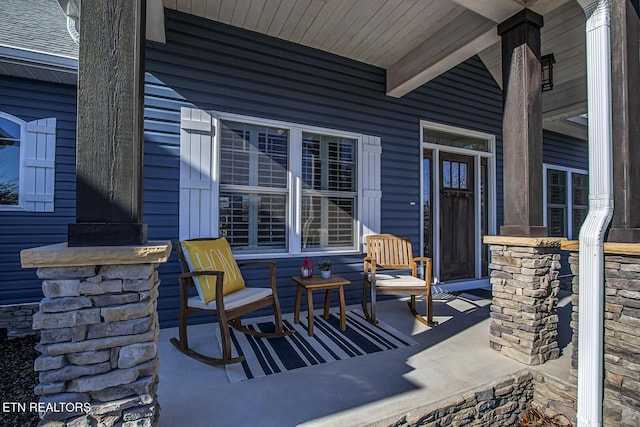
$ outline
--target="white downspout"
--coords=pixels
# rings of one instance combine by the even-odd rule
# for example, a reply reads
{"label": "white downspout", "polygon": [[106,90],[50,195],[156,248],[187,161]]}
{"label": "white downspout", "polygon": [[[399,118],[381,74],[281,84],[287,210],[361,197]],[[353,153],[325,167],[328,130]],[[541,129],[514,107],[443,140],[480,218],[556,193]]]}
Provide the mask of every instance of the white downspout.
{"label": "white downspout", "polygon": [[603,393],[604,275],[604,240],[606,230],[613,214],[611,73],[610,20],[610,6],[608,0],[578,0],[586,15],[587,66],[589,130],[589,212],[581,229],[579,239],[579,309],[578,332],[578,399],[577,418],[578,426],[602,426]]}

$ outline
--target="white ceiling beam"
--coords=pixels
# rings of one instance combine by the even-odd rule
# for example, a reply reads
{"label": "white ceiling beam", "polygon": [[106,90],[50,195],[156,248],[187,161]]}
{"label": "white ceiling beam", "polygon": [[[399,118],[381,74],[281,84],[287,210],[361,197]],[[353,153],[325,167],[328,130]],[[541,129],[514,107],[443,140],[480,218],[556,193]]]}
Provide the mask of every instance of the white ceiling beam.
{"label": "white ceiling beam", "polygon": [[443,73],[497,42],[499,38],[495,23],[471,11],[464,11],[442,30],[436,33],[387,69],[387,95],[399,98]]}
{"label": "white ceiling beam", "polygon": [[565,120],[558,120],[554,121],[548,122],[543,123],[543,129],[570,136],[579,139],[586,141],[588,140],[588,127],[583,125],[578,124]]}
{"label": "white ceiling beam", "polygon": [[566,0],[471,0],[451,0],[454,2],[480,15],[497,23],[501,23],[521,10],[527,8],[543,16],[553,10],[570,0]]}
{"label": "white ceiling beam", "polygon": [[516,13],[525,8],[525,2],[521,0],[453,0],[454,2],[479,15],[496,23],[500,23],[512,16]]}

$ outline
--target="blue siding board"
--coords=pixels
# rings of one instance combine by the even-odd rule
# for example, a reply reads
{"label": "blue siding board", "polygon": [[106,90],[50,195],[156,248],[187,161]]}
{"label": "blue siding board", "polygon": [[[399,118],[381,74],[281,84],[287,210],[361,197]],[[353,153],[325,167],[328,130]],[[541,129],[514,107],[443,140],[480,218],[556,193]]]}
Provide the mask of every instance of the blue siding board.
{"label": "blue siding board", "polygon": [[552,132],[545,131],[544,138],[544,148],[543,161],[547,164],[586,170],[588,169],[588,146],[587,142],[582,140]]}

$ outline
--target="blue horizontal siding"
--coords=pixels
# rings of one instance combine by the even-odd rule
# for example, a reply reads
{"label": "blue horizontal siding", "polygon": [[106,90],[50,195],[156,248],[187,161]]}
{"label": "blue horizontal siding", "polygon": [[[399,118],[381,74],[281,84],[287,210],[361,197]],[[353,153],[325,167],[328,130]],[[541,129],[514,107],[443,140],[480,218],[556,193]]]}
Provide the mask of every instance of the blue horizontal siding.
{"label": "blue horizontal siding", "polygon": [[574,138],[553,132],[545,131],[544,134],[543,160],[545,164],[554,165],[585,170],[588,170],[588,144],[586,141]]}
{"label": "blue horizontal siding", "polygon": [[73,86],[0,76],[0,110],[26,121],[56,117],[56,161],[55,184],[55,212],[16,212],[0,211],[0,292],[0,304],[7,304],[39,301],[42,297],[41,282],[36,277],[34,269],[21,269],[19,253],[24,249],[67,241],[67,223],[75,221],[75,146],[76,124],[76,88]]}

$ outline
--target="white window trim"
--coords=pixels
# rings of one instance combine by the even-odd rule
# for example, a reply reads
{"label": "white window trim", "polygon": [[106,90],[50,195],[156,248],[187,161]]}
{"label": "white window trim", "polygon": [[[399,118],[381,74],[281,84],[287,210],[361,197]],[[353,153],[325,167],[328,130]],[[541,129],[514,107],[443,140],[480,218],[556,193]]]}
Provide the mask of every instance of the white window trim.
{"label": "white window trim", "polygon": [[0,111],[0,117],[15,123],[20,126],[20,144],[18,196],[18,206],[0,206],[0,211],[13,212],[17,211],[36,212],[53,212],[55,199],[55,162],[56,140],[56,118],[46,118],[27,122],[10,114]]}
{"label": "white window trim", "polygon": [[573,183],[571,173],[577,173],[589,176],[588,170],[567,167],[551,164],[544,163],[543,166],[543,224],[546,228],[548,225],[548,198],[547,177],[548,169],[567,172],[567,184],[566,188],[567,204],[567,236],[563,236],[571,239],[577,239],[579,236],[572,236],[573,224],[573,196],[572,198]]}
{"label": "white window trim", "polygon": [[[420,120],[420,129],[420,213],[420,254],[424,256],[424,233],[422,229],[424,222],[424,215],[422,207],[424,203],[423,165],[424,161],[424,149],[428,149],[433,151],[433,180],[431,189],[433,218],[439,218],[440,211],[439,198],[433,196],[438,194],[440,181],[439,168],[434,166],[439,164],[441,152],[466,155],[475,158],[475,193],[479,196],[481,183],[480,174],[480,158],[487,158],[487,169],[489,187],[487,197],[488,235],[496,234],[497,211],[496,174],[496,139],[495,135],[429,121]],[[424,128],[488,140],[488,151],[473,150],[424,142],[423,133]],[[480,196],[476,197],[474,209],[475,224],[474,241],[476,251],[475,270],[476,279],[480,279],[482,275],[482,260],[481,255],[482,243],[480,234],[481,224],[481,217],[480,213],[481,205]],[[439,283],[440,269],[440,227],[434,227],[433,234],[433,246],[432,251],[434,283]]]}
{"label": "white window trim", "polygon": [[23,146],[26,140],[26,121],[20,119],[7,113],[0,111],[0,118],[2,118],[14,122],[20,126],[20,150],[19,182],[18,189],[19,193],[18,200],[18,205],[14,206],[4,205],[0,205],[0,211],[25,211],[24,189],[25,189],[24,179],[25,169],[25,151]]}
{"label": "white window trim", "polygon": [[[379,176],[377,180],[378,190],[372,191],[364,186],[365,162],[365,142],[376,139],[379,146],[379,138],[364,134],[316,126],[309,126],[296,123],[269,119],[232,113],[207,111],[216,130],[212,139],[213,147],[218,148],[221,142],[221,134],[218,130],[220,121],[229,121],[242,122],[253,125],[288,129],[290,135],[289,148],[288,180],[289,190],[289,208],[287,214],[288,222],[288,249],[281,251],[268,250],[245,252],[237,252],[236,259],[283,258],[294,256],[328,256],[342,254],[359,254],[363,245],[364,235],[374,232],[379,232],[379,213],[373,224],[364,224],[364,217],[363,200],[365,196],[365,192],[372,193],[374,197],[382,197],[379,188]],[[302,184],[300,176],[301,168],[300,160],[302,153],[302,132],[318,133],[326,135],[349,138],[356,141],[356,213],[354,221],[354,247],[335,249],[322,249],[315,251],[303,251],[301,247],[302,233],[300,219]],[[212,149],[212,166],[210,195],[212,205],[211,231],[217,234],[219,227],[219,186],[220,154],[218,149]],[[181,229],[180,234],[181,238],[187,238],[185,230]],[[378,148],[375,152],[379,155],[382,151]]]}

